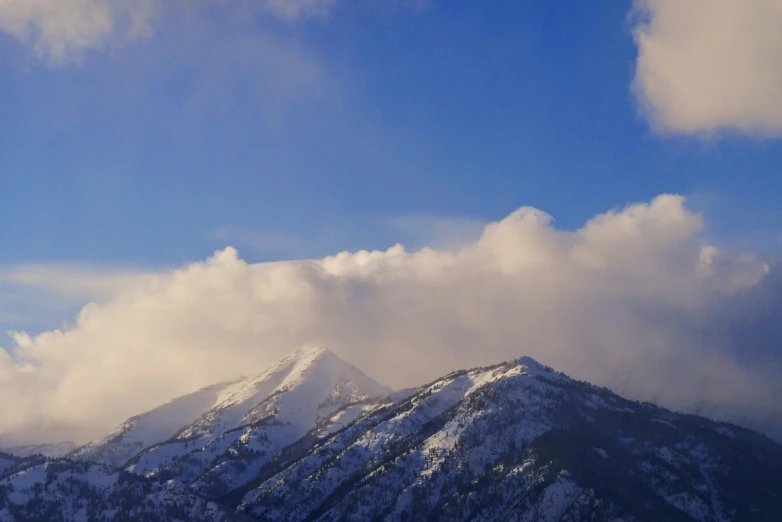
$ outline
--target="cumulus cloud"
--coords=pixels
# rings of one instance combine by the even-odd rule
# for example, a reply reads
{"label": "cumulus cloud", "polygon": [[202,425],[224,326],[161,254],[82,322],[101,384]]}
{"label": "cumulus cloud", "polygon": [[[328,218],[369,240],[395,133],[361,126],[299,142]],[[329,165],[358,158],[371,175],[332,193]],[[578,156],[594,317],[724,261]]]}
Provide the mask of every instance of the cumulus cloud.
{"label": "cumulus cloud", "polygon": [[85,51],[108,49],[135,39],[153,34],[156,21],[162,18],[165,10],[180,8],[176,13],[179,17],[209,4],[240,10],[245,16],[248,11],[262,10],[277,17],[290,21],[306,17],[321,17],[327,14],[336,0],[234,0],[228,3],[217,0],[206,0],[195,2],[152,0],[0,0],[0,30],[26,44],[31,45],[37,55],[53,63],[63,63],[80,58]]}
{"label": "cumulus cloud", "polygon": [[500,221],[488,224],[480,238],[453,252],[426,248],[411,253],[398,245],[384,251],[345,252],[317,260],[249,264],[229,247],[208,259],[122,289],[106,303],[86,305],[73,328],[36,335],[13,333],[12,356],[0,351],[0,432],[58,434],[82,439],[99,434],[129,416],[215,381],[261,370],[307,342],[325,345],[381,381],[397,387],[418,385],[449,371],[529,355],[579,378],[674,407],[741,420],[769,430],[782,429],[778,359],[737,358],[713,323],[728,324],[732,299],[748,299],[748,293],[764,286],[768,267],[753,257],[729,255],[703,243],[701,218],[687,210],[681,197],[668,195],[595,217],[576,232],[555,229],[548,214],[524,207]]}
{"label": "cumulus cloud", "polygon": [[777,0],[635,0],[633,9],[634,35],[638,48],[637,67],[633,87],[643,109],[655,128],[662,132],[693,134],[710,134],[723,129],[770,136],[782,134],[782,3]]}

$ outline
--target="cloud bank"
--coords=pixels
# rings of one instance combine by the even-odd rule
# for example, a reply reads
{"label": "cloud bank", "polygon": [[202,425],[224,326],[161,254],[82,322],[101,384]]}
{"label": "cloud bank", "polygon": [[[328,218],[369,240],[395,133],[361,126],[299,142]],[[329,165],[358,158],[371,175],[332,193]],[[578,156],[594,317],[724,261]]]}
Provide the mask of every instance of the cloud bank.
{"label": "cloud bank", "polygon": [[[740,359],[726,342],[725,325],[733,324],[737,333],[746,322],[734,309],[753,319],[759,315],[731,300],[753,303],[752,291],[766,288],[768,266],[749,255],[730,255],[703,243],[701,218],[687,210],[681,197],[668,195],[597,216],[577,231],[557,230],[544,212],[524,207],[501,221],[488,224],[480,238],[455,252],[429,249],[409,253],[399,244],[386,251],[345,252],[318,260],[249,264],[228,247],[209,259],[123,287],[109,301],[84,307],[73,327],[34,336],[14,332],[10,355],[0,350],[0,431],[35,438],[70,437],[82,440],[101,434],[127,417],[218,380],[256,372],[307,342],[325,345],[385,383],[398,387],[418,385],[449,371],[529,355],[580,378],[680,409],[718,415],[782,434],[782,407],[775,399],[781,392],[779,358],[762,351]],[[766,297],[762,308],[781,305]]]}
{"label": "cloud bank", "polygon": [[777,0],[635,0],[633,12],[635,40],[639,49],[633,89],[646,115],[657,130],[665,133],[708,134],[723,130],[736,131],[765,136],[778,136],[782,131],[782,3]]}

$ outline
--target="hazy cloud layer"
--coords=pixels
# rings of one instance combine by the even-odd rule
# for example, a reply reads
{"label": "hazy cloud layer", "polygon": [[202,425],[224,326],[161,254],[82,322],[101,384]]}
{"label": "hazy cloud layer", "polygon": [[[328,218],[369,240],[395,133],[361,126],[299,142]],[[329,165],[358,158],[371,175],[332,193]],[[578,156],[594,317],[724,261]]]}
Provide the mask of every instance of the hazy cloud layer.
{"label": "hazy cloud layer", "polygon": [[0,269],[0,285],[38,289],[62,295],[89,299],[108,298],[125,289],[136,287],[156,276],[152,274],[130,270],[114,269],[108,270],[99,266],[90,266],[75,264],[70,265],[64,264],[29,264]]}
{"label": "hazy cloud layer", "polygon": [[761,135],[779,135],[782,130],[782,3],[778,0],[635,0],[633,16],[635,21],[634,34],[638,49],[637,69],[634,84],[634,90],[647,116],[655,128],[662,132],[693,134],[708,134],[721,130],[734,130]]}
{"label": "hazy cloud layer", "polygon": [[[138,280],[105,303],[85,306],[73,328],[32,337],[14,333],[13,357],[0,350],[0,431],[40,433],[40,429],[75,438],[94,436],[132,415],[178,395],[238,374],[255,373],[305,343],[322,343],[385,383],[398,387],[421,384],[453,369],[497,362],[527,354],[580,378],[679,408],[715,413],[770,429],[782,429],[778,357],[763,351],[739,359],[725,342],[727,324],[733,333],[770,306],[780,308],[780,284],[767,296],[768,267],[750,256],[728,255],[702,243],[700,218],[686,210],[680,197],[662,196],[652,202],[597,216],[576,232],[553,229],[546,213],[524,207],[501,221],[489,224],[479,240],[453,252],[424,249],[411,254],[398,245],[384,252],[346,252],[320,260],[248,264],[230,247],[209,259],[166,274]],[[761,301],[752,296],[758,289],[767,293]]]}

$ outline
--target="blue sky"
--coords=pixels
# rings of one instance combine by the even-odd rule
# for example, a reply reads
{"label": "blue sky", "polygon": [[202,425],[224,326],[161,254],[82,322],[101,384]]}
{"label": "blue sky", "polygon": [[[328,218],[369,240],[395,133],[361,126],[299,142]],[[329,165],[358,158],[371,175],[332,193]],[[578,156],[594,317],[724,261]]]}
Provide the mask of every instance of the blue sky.
{"label": "blue sky", "polygon": [[101,264],[169,266],[200,258],[232,242],[250,259],[315,256],[346,249],[387,247],[397,241],[415,244],[415,231],[389,227],[387,219],[415,215],[496,220],[522,205],[533,205],[553,215],[562,228],[576,227],[598,212],[668,192],[691,195],[691,205],[707,214],[710,231],[720,241],[765,250],[778,250],[782,224],[781,146],[776,140],[739,137],[659,136],[640,115],[630,88],[637,51],[628,22],[629,2],[574,3],[566,9],[553,2],[432,2],[423,6],[343,1],[326,16],[288,21],[258,14],[252,18],[215,9],[183,21],[172,15],[155,26],[155,35],[103,52],[88,50],[75,62],[51,65],[9,36],[0,40],[0,98],[4,100],[0,125],[0,214],[6,225],[0,237],[0,264],[71,261]]}

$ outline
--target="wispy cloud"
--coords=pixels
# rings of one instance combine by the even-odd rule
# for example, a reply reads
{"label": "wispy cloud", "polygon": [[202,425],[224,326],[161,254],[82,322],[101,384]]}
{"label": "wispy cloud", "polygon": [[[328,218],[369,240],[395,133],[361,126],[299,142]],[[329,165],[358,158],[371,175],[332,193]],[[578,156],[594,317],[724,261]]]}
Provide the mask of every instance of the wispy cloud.
{"label": "wispy cloud", "polygon": [[62,63],[79,57],[86,49],[104,49],[132,39],[151,34],[152,22],[157,11],[157,2],[153,0],[5,0],[0,3],[0,29],[24,43],[31,45],[37,54],[53,63]]}
{"label": "wispy cloud", "polygon": [[75,264],[27,264],[8,267],[0,267],[0,285],[8,285],[12,286],[37,289],[82,299],[97,299],[106,298],[150,280],[156,275],[128,268],[117,268],[109,269],[105,267]]}
{"label": "wispy cloud", "polygon": [[[251,21],[258,15],[273,17],[289,23],[295,23],[306,19],[325,20],[337,4],[337,0],[162,0],[1,0],[0,5],[0,31],[31,47],[37,56],[56,66],[80,61],[85,53],[91,51],[108,51],[142,38],[149,37],[164,29],[168,20],[195,16],[207,20],[219,11],[231,11],[244,20]],[[428,6],[431,0],[395,0],[396,4],[418,11]]]}
{"label": "wispy cloud", "polygon": [[664,133],[696,134],[709,136],[719,131],[735,131],[762,136],[779,136],[782,132],[782,2],[773,0],[635,0],[632,15],[638,56],[633,89],[645,114],[655,129]]}
{"label": "wispy cloud", "polygon": [[[385,251],[345,252],[318,260],[248,264],[230,247],[208,259],[121,289],[104,303],[85,306],[74,326],[37,335],[13,334],[12,358],[0,351],[0,431],[34,434],[44,425],[73,427],[58,435],[82,438],[97,434],[130,415],[214,381],[261,369],[286,353],[310,341],[326,345],[381,380],[396,386],[415,385],[456,368],[487,364],[527,354],[581,378],[677,408],[719,415],[782,433],[778,396],[782,391],[779,358],[754,359],[728,345],[757,307],[782,309],[782,285],[768,287],[767,266],[749,254],[733,255],[714,249],[703,240],[701,218],[687,210],[681,197],[665,196],[595,217],[577,231],[556,230],[547,214],[524,207],[501,221],[487,224],[481,236],[455,252],[426,248],[414,253],[397,246]],[[42,278],[26,276],[20,279],[35,282]]]}
{"label": "wispy cloud", "polygon": [[108,50],[136,39],[154,35],[159,23],[168,15],[176,17],[191,16],[200,10],[204,17],[208,17],[209,9],[235,10],[245,17],[262,12],[293,22],[302,18],[323,18],[335,4],[335,0],[234,0],[230,2],[221,2],[217,0],[204,0],[199,2],[151,0],[2,0],[0,4],[0,30],[25,44],[30,45],[37,55],[52,64],[62,64],[80,60],[85,52],[93,50]]}
{"label": "wispy cloud", "polygon": [[322,17],[327,15],[331,11],[337,0],[263,0],[267,10],[277,16],[284,19],[291,21],[306,17]]}

